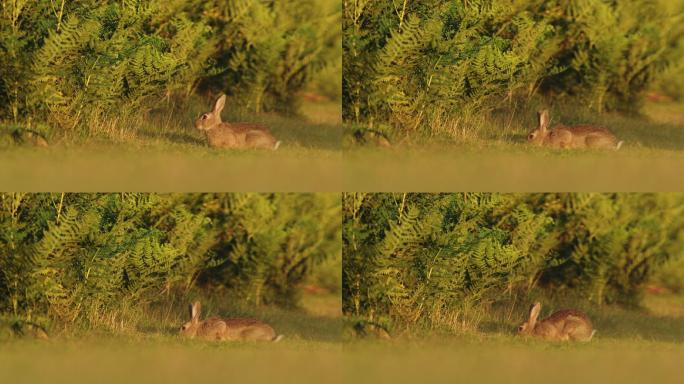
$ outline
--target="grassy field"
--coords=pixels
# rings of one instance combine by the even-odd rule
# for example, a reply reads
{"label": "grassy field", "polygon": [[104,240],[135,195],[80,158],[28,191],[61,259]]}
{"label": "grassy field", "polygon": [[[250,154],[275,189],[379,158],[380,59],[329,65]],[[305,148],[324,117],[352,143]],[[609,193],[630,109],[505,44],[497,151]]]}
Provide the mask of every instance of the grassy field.
{"label": "grassy field", "polygon": [[98,191],[119,190],[134,191],[179,192],[202,191],[336,191],[340,189],[341,136],[342,132],[339,102],[324,101],[320,102],[304,102],[300,117],[287,117],[274,114],[251,116],[224,111],[223,121],[247,121],[265,123],[282,143],[279,151],[233,151],[207,148],[203,135],[193,127],[193,119],[210,108],[206,105],[194,104],[189,106],[169,107],[176,111],[168,114],[152,112],[145,117],[133,118],[123,121],[106,121],[93,128],[89,137],[57,135],[50,138],[50,148],[36,148],[28,146],[7,147],[0,150],[0,184],[7,190],[19,191],[56,190]]}
{"label": "grassy field", "polygon": [[502,115],[480,121],[478,131],[453,131],[453,139],[435,138],[429,144],[412,142],[395,137],[396,146],[388,149],[348,146],[344,157],[344,189],[351,191],[416,191],[433,192],[449,190],[468,191],[528,192],[533,191],[668,191],[684,189],[684,179],[680,177],[684,164],[684,105],[676,103],[651,103],[646,105],[641,116],[610,114],[602,116],[583,115],[571,110],[557,110],[552,115],[552,125],[557,122],[568,124],[593,123],[608,127],[626,143],[619,152],[582,150],[560,151],[529,146],[525,140],[527,133],[536,126],[533,110],[518,116]]}
{"label": "grassy field", "polygon": [[264,309],[256,310],[229,308],[216,303],[205,303],[203,316],[218,315],[234,316],[249,315],[256,316],[270,323],[285,338],[277,343],[256,343],[244,342],[220,343],[180,339],[174,334],[185,319],[185,314],[175,310],[180,305],[174,305],[166,310],[158,309],[148,318],[141,320],[135,329],[104,333],[84,330],[73,332],[59,331],[48,341],[28,339],[0,339],[0,383],[69,382],[171,382],[274,381],[283,382],[322,381],[339,382],[341,375],[340,357],[342,325],[339,294],[304,295],[301,310]]}
{"label": "grassy field", "polygon": [[[183,320],[183,314],[158,312],[159,319],[148,319],[148,325],[134,331],[111,334],[58,335],[47,341],[23,339],[0,342],[0,381],[13,383],[112,382],[130,381],[156,383],[167,382],[267,381],[288,382],[391,382],[402,383],[425,382],[525,382],[529,383],[558,382],[678,382],[684,353],[684,296],[649,296],[642,310],[609,309],[590,313],[599,332],[593,341],[587,344],[549,343],[533,339],[519,339],[512,334],[513,325],[522,319],[513,316],[503,321],[498,329],[492,328],[461,336],[438,336],[417,339],[403,338],[387,342],[364,340],[341,343],[340,297],[332,295],[306,295],[302,311],[266,310],[246,313],[260,316],[273,324],[278,331],[286,334],[286,339],[276,344],[234,343],[214,343],[176,338],[171,327]],[[221,306],[208,304],[207,315],[225,313]]]}
{"label": "grassy field", "polygon": [[373,382],[377,381],[403,383],[431,381],[436,382],[520,382],[533,383],[566,382],[679,382],[681,378],[681,362],[684,357],[684,296],[650,296],[642,310],[628,310],[612,308],[590,314],[598,332],[594,340],[587,344],[551,343],[533,339],[522,339],[513,335],[514,328],[524,319],[524,314],[498,323],[499,327],[461,336],[436,336],[425,339],[402,339],[384,343],[364,340],[350,343],[345,346],[344,363],[347,382]]}

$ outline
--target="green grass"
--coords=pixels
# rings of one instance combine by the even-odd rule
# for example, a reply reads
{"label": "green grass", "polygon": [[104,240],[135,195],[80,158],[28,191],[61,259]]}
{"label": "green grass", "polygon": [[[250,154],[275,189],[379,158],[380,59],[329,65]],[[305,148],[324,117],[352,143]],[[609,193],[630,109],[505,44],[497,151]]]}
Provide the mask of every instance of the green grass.
{"label": "green grass", "polygon": [[516,337],[513,333],[514,327],[524,319],[524,313],[499,323],[499,328],[467,333],[460,336],[437,336],[413,339],[403,339],[384,342],[362,340],[350,343],[345,348],[344,359],[348,382],[379,380],[400,383],[423,382],[431,379],[440,382],[586,382],[679,382],[681,378],[681,362],[684,357],[684,296],[649,296],[644,309],[632,310],[613,308],[589,311],[598,333],[591,343],[556,343]]}
{"label": "green grass", "polygon": [[[334,348],[341,340],[342,319],[341,314],[341,298],[339,294],[325,292],[316,294],[304,293],[297,308],[285,309],[272,306],[263,306],[255,307],[232,302],[230,296],[217,293],[210,299],[200,299],[202,306],[201,319],[213,316],[228,317],[248,317],[260,319],[273,326],[277,333],[284,335],[289,344],[326,348]],[[47,328],[51,342],[82,340],[96,340],[101,338],[105,340],[139,342],[174,341],[180,326],[189,320],[188,305],[197,298],[181,298],[171,296],[162,301],[145,307],[142,311],[123,309],[104,314],[89,325],[36,321]],[[12,317],[5,315],[0,318],[0,341],[12,342],[23,337],[12,331]]]}
{"label": "green grass", "polygon": [[395,137],[396,146],[389,149],[349,146],[349,138],[345,135],[344,188],[350,191],[410,191],[435,192],[448,190],[467,191],[529,192],[536,191],[665,191],[684,189],[684,178],[680,177],[684,164],[684,105],[675,103],[646,104],[642,116],[628,116],[613,114],[598,116],[569,109],[554,110],[551,121],[568,124],[593,123],[609,127],[625,144],[620,151],[565,150],[561,151],[530,146],[525,142],[526,134],[536,126],[533,109],[514,115],[503,113],[475,122],[477,128],[461,130],[454,128],[450,139],[436,137],[412,141]]}
{"label": "green grass", "polygon": [[[289,337],[276,344],[234,343],[216,343],[179,339],[172,334],[155,329],[116,335],[59,336],[47,341],[22,339],[0,343],[0,381],[16,383],[108,382],[219,382],[223,381],[316,382],[379,382],[410,383],[430,381],[443,382],[515,382],[538,383],[561,382],[679,382],[684,351],[684,298],[678,295],[648,296],[643,310],[608,308],[590,313],[599,332],[594,340],[586,344],[554,343],[514,337],[506,324],[501,331],[482,331],[447,337],[443,335],[417,339],[402,339],[383,342],[362,340],[340,344],[340,321],[330,309],[339,307],[339,296],[315,296],[304,299],[305,312],[274,310],[256,311]],[[220,305],[208,304],[207,313],[224,313]],[[182,314],[173,314],[167,319],[169,325],[182,319]],[[508,320],[511,325],[520,320],[513,316]]]}
{"label": "green grass", "polygon": [[19,191],[54,190],[103,191],[111,190],[175,192],[206,191],[336,191],[340,190],[341,136],[340,105],[334,102],[304,103],[301,117],[288,117],[272,114],[252,116],[224,110],[224,121],[248,121],[265,123],[282,143],[279,151],[247,151],[212,149],[207,147],[202,134],[193,127],[193,119],[210,108],[195,101],[187,106],[170,106],[162,110],[174,112],[154,112],[120,122],[115,118],[94,126],[87,135],[53,135],[50,139],[51,147],[46,149],[26,146],[4,148],[0,153],[0,184],[7,190]]}
{"label": "green grass", "polygon": [[320,296],[305,295],[300,310],[238,308],[225,301],[212,300],[203,304],[203,317],[214,315],[235,316],[255,316],[271,324],[278,333],[286,335],[279,343],[229,342],[212,342],[182,339],[176,336],[176,330],[185,320],[186,313],[180,310],[180,304],[160,307],[149,312],[147,317],[137,321],[136,327],[113,332],[86,330],[59,331],[46,341],[23,338],[0,339],[0,383],[119,382],[227,382],[265,380],[273,382],[336,381],[341,376],[340,367],[341,333],[340,296],[327,294]]}
{"label": "green grass", "polygon": [[[298,308],[294,309],[283,309],[269,306],[256,308],[250,306],[238,305],[230,301],[230,297],[224,297],[202,300],[202,319],[213,316],[230,317],[250,317],[260,319],[273,326],[277,333],[285,336],[286,343],[293,346],[310,347],[316,349],[335,349],[341,341],[342,320],[341,315],[341,297],[337,294],[304,294]],[[178,328],[189,319],[188,311],[186,302],[173,301],[151,308],[143,318],[136,319],[134,329],[127,328],[120,332],[124,334],[136,339],[175,339]],[[253,343],[237,343],[248,345]]]}

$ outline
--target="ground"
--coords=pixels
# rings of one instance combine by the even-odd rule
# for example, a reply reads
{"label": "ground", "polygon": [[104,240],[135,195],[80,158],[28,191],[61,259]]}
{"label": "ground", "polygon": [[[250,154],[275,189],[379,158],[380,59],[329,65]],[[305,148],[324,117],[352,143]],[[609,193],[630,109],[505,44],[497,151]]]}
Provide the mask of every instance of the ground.
{"label": "ground", "polygon": [[133,121],[118,125],[128,127],[117,131],[104,123],[93,130],[95,136],[91,138],[52,137],[49,148],[37,148],[29,145],[4,147],[0,148],[0,185],[11,185],[13,190],[52,190],[105,191],[111,190],[172,192],[209,191],[336,191],[340,191],[341,143],[342,128],[339,102],[327,101],[303,102],[300,116],[289,117],[276,114],[242,115],[224,111],[223,121],[246,121],[263,123],[269,127],[277,139],[283,141],[278,151],[244,151],[207,148],[202,133],[193,128],[193,119],[208,107],[201,105],[191,105],[176,112],[179,117],[173,118],[151,114],[139,122]]}
{"label": "ground", "polygon": [[438,140],[427,143],[410,143],[396,137],[394,148],[382,148],[350,146],[345,136],[344,186],[349,191],[406,191],[439,192],[448,190],[467,191],[479,190],[505,192],[578,191],[668,191],[684,189],[684,179],[680,176],[684,165],[684,104],[673,102],[647,103],[640,115],[629,116],[613,113],[597,117],[590,114],[573,115],[574,111],[561,111],[552,117],[552,123],[562,122],[570,125],[589,122],[609,127],[625,144],[618,152],[584,150],[562,151],[533,147],[524,142],[527,132],[535,127],[535,115],[531,113],[511,118],[511,124],[506,127],[506,115],[483,122],[478,134],[465,132],[455,140]]}

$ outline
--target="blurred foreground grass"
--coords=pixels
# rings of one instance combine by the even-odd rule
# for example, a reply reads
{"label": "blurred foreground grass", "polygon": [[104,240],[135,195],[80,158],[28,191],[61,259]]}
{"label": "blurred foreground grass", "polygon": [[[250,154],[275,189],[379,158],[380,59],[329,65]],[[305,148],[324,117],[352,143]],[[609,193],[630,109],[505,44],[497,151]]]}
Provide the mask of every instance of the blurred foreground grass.
{"label": "blurred foreground grass", "polygon": [[175,341],[132,342],[92,341],[72,341],[42,345],[22,343],[0,348],[0,382],[7,383],[162,383],[278,382],[286,383],[323,382],[339,383],[341,375],[339,350],[317,348],[285,342],[265,345],[246,344],[213,344]]}
{"label": "blurred foreground grass", "polygon": [[680,345],[665,345],[644,341],[596,341],[589,345],[553,345],[530,342],[488,340],[454,341],[451,346],[397,345],[381,347],[356,345],[345,348],[344,355],[345,382],[356,383],[388,382],[393,383],[419,383],[428,382],[451,383],[576,383],[681,383],[681,362],[684,357],[684,348]]}
{"label": "blurred foreground grass", "polygon": [[139,192],[200,192],[213,191],[250,192],[332,192],[340,190],[341,155],[337,153],[303,149],[299,150],[280,149],[275,152],[221,152],[217,150],[136,150],[108,146],[99,148],[48,149],[41,153],[24,149],[0,153],[0,185],[3,191],[67,191],[90,192],[118,191]]}
{"label": "blurred foreground grass", "polygon": [[684,153],[650,153],[643,151],[625,149],[617,153],[578,152],[568,153],[551,153],[541,149],[528,150],[520,144],[498,150],[495,146],[479,148],[464,145],[415,149],[406,151],[396,150],[385,151],[362,149],[344,153],[344,187],[346,191],[397,192],[489,191],[494,192],[536,192],[555,191],[578,192],[650,192],[683,190]]}
{"label": "blurred foreground grass", "polygon": [[53,138],[50,148],[18,147],[7,147],[0,149],[0,186],[3,191],[153,191],[157,192],[174,191],[180,192],[201,191],[261,191],[268,192],[339,191],[341,167],[341,131],[340,104],[335,102],[304,103],[301,117],[286,117],[273,114],[254,116],[230,115],[230,111],[224,113],[225,121],[252,121],[266,124],[283,144],[278,151],[245,151],[208,148],[201,133],[193,128],[192,122],[196,114],[209,108],[204,105],[192,105],[177,112],[178,118],[166,116],[150,116],[124,124],[112,122],[112,126],[126,126],[130,128],[119,131],[103,123],[96,138],[79,139],[67,138]]}

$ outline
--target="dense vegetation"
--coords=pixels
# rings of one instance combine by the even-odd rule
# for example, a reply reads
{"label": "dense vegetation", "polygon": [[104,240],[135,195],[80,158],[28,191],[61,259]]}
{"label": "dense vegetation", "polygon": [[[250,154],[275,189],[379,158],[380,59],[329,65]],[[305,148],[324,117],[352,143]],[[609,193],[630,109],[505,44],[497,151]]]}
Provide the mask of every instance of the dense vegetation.
{"label": "dense vegetation", "polygon": [[475,321],[482,310],[501,303],[528,305],[535,296],[568,301],[574,298],[584,306],[608,303],[637,304],[644,285],[664,268],[670,268],[671,282],[681,278],[681,264],[684,257],[684,196],[680,194],[493,194],[481,193],[443,194],[369,194],[356,193],[343,195],[343,309],[346,314],[402,324],[457,328]]}
{"label": "dense vegetation", "polygon": [[[345,60],[343,82],[343,105],[345,121],[395,130],[404,135],[418,131],[431,134],[449,132],[475,116],[500,108],[512,108],[544,99],[548,102],[576,103],[595,111],[612,110],[634,110],[643,98],[644,92],[658,82],[662,85],[669,79],[681,84],[684,50],[682,46],[684,3],[648,0],[630,1],[584,0],[562,1],[520,0],[496,1],[492,0],[460,1],[433,0],[416,2],[345,0],[343,23],[343,48]],[[674,95],[682,95],[674,86],[668,86]]]}
{"label": "dense vegetation", "polygon": [[[340,203],[338,195],[258,194],[189,194],[173,195],[139,194],[15,194],[0,194],[0,312],[21,318],[49,320],[65,324],[111,325],[117,319],[139,315],[146,305],[179,297],[185,303],[193,296],[230,295],[231,301],[253,304],[271,303],[287,306],[296,305],[302,282],[311,277],[318,266],[340,257]],[[333,289],[340,282],[328,279]]]}
{"label": "dense vegetation", "polygon": [[226,92],[232,105],[258,112],[264,110],[291,112],[297,109],[298,93],[312,87],[320,74],[326,83],[319,88],[335,98],[335,86],[328,85],[332,72],[341,71],[340,52],[341,37],[339,27],[341,9],[333,0],[277,1],[247,0],[214,1],[159,0],[11,1],[3,0],[0,5],[0,122],[41,131],[69,132],[79,130],[89,133],[93,125],[103,124],[109,118],[117,120],[124,116],[184,103],[192,94]]}

